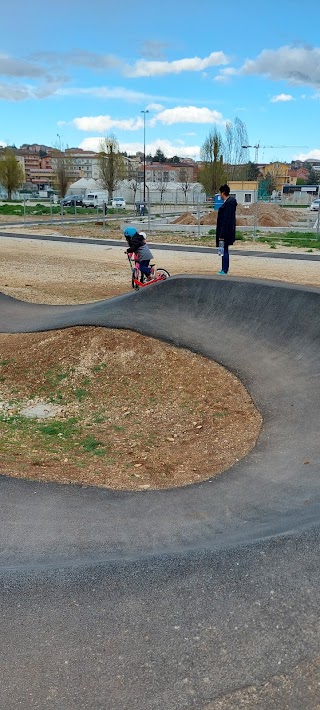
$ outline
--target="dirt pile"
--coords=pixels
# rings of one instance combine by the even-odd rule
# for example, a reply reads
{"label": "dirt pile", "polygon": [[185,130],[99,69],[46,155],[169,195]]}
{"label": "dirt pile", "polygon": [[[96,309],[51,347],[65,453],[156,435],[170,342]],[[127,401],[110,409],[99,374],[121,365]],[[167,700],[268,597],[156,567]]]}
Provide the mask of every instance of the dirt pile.
{"label": "dirt pile", "polygon": [[[237,226],[252,226],[254,222],[254,217],[257,213],[257,222],[258,226],[282,227],[289,227],[298,221],[304,221],[304,214],[295,210],[283,208],[278,205],[267,203],[260,203],[259,201],[258,205],[252,204],[247,206],[239,204],[237,208]],[[192,225],[198,224],[198,219],[192,212],[185,212],[174,220],[173,224]],[[217,212],[212,209],[201,216],[200,221],[200,225],[216,225],[217,219]]]}
{"label": "dirt pile", "polygon": [[198,222],[195,216],[189,212],[185,212],[173,221],[173,224],[190,225],[197,224]]}

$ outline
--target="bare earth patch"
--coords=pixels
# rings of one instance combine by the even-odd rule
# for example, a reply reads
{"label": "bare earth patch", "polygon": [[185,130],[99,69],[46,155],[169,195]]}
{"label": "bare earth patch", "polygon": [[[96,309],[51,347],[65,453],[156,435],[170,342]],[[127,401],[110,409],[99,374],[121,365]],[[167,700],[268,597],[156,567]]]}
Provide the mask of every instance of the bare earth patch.
{"label": "bare earth patch", "polygon": [[[203,480],[227,469],[246,454],[254,445],[261,427],[261,418],[245,388],[237,378],[223,368],[205,358],[132,332],[93,328],[77,327],[48,333],[0,335],[0,405],[1,453],[0,473],[46,481],[71,482],[122,489],[172,488]],[[22,408],[46,403],[54,405],[58,412],[52,419],[30,419],[21,415]]]}

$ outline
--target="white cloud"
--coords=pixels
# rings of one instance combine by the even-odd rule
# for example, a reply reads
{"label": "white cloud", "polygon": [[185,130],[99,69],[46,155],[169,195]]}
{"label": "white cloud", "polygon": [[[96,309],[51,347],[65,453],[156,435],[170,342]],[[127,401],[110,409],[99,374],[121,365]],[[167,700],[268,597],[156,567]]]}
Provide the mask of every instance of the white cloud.
{"label": "white cloud", "polygon": [[126,100],[126,101],[139,103],[148,101],[153,98],[152,95],[120,87],[109,88],[109,87],[102,86],[100,87],[85,87],[83,88],[79,87],[61,88],[55,93],[60,96],[85,96],[97,98],[120,99]]}
{"label": "white cloud", "polygon": [[74,126],[79,130],[88,132],[95,131],[102,133],[114,128],[131,131],[140,130],[143,126],[143,120],[140,116],[134,119],[133,118],[117,120],[119,119],[113,119],[108,115],[99,115],[101,116],[81,117],[73,119]]}
{"label": "white cloud", "polygon": [[166,109],[161,112],[151,119],[150,124],[152,126],[159,122],[165,125],[171,125],[179,123],[186,123],[209,124],[213,123],[224,124],[225,122],[221,113],[214,110],[211,110],[206,107],[185,106],[185,107],[178,106],[171,109]]}
{"label": "white cloud", "polygon": [[239,74],[239,70],[233,67],[228,67],[221,69],[219,74],[213,78],[215,81],[224,82],[228,82],[230,78],[231,77],[235,75]]}
{"label": "white cloud", "polygon": [[35,70],[45,74],[45,69],[36,63],[60,66],[83,66],[93,70],[117,71],[129,77],[158,76],[169,74],[178,74],[185,71],[203,71],[210,67],[228,64],[228,59],[222,51],[213,52],[207,57],[202,58],[198,57],[187,58],[171,61],[161,60],[161,55],[166,45],[158,42],[149,42],[144,45],[145,55],[149,54],[150,60],[144,59],[139,60],[132,66],[124,62],[124,60],[114,55],[100,54],[80,49],[73,50],[69,52],[43,52],[31,54],[29,58],[30,69],[34,66],[30,62],[35,62]]}
{"label": "white cloud", "polygon": [[283,102],[289,102],[294,100],[294,98],[293,96],[289,94],[281,93],[281,94],[273,96],[270,100],[272,103]]}
{"label": "white cloud", "polygon": [[310,159],[320,160],[320,149],[318,148],[314,148],[316,149],[312,149],[307,153],[301,153],[298,155],[296,155],[294,159],[304,161]]}
{"label": "white cloud", "polygon": [[283,46],[276,50],[263,50],[259,56],[254,60],[248,59],[242,67],[241,72],[246,75],[262,74],[273,80],[286,80],[293,84],[298,84],[311,85],[316,87],[320,87],[320,48]]}
{"label": "white cloud", "polygon": [[212,66],[217,66],[228,63],[228,59],[223,52],[212,52],[209,56],[204,58],[194,57],[171,61],[151,61],[141,60],[137,61],[133,67],[128,67],[125,74],[130,77],[156,76],[160,76],[168,74],[177,74],[188,71],[191,72],[200,72]]}
{"label": "white cloud", "polygon": [[156,111],[160,111],[164,109],[164,106],[161,104],[156,103],[152,103],[146,106],[146,108],[147,110],[152,111],[152,110]]}
{"label": "white cloud", "polygon": [[[190,146],[175,144],[167,140],[159,139],[146,144],[146,153],[154,155],[157,149],[160,148],[167,157],[171,157],[174,155],[181,157],[198,159],[200,155],[200,146],[195,145]],[[134,154],[139,151],[143,153],[143,142],[131,142],[133,143],[119,141],[120,150],[129,154]],[[91,150],[98,151],[101,141],[101,137],[91,137],[83,140],[79,145],[79,147],[85,150]]]}

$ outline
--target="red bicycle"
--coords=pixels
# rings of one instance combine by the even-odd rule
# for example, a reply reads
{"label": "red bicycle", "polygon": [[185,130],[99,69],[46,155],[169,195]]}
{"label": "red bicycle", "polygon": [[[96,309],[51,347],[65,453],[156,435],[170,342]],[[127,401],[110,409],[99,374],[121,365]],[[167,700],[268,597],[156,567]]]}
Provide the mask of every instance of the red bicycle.
{"label": "red bicycle", "polygon": [[140,264],[137,255],[130,255],[126,251],[131,271],[132,283],[132,288],[137,290],[146,286],[165,280],[171,276],[168,271],[162,268],[158,268],[155,264],[150,265],[151,270],[150,277],[146,277],[140,270]]}

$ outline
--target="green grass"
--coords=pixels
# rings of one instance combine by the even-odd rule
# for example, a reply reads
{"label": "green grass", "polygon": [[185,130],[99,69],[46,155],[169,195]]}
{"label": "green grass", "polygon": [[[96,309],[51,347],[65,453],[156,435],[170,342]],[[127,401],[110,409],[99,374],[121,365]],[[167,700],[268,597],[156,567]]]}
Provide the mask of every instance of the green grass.
{"label": "green grass", "polygon": [[[245,241],[246,239],[246,238],[242,232],[238,231],[236,231],[236,241]],[[211,238],[216,235],[216,229],[214,228],[215,229],[210,229],[207,236],[203,237],[200,238],[203,240],[208,240],[208,237],[212,237]]]}
{"label": "green grass", "polygon": [[2,413],[0,415],[0,452],[6,452],[12,450],[16,453],[18,447],[27,446],[29,450],[36,449],[47,450],[61,456],[65,452],[75,451],[77,455],[81,452],[85,454],[97,456],[105,456],[109,448],[108,444],[98,439],[94,436],[90,434],[84,435],[83,427],[77,418],[73,417],[63,420],[45,421],[45,422],[27,418],[20,415],[13,415]]}
{"label": "green grass", "polygon": [[96,455],[105,455],[105,443],[97,439],[91,435],[87,435],[81,442],[81,446],[86,453],[93,453]]}
{"label": "green grass", "polygon": [[0,366],[5,367],[10,364],[14,363],[16,361],[12,358],[8,359],[4,359],[0,360]]}
{"label": "green grass", "polygon": [[307,205],[295,204],[281,204],[280,207],[285,208],[290,208],[288,209],[296,208],[306,209],[310,206]]}
{"label": "green grass", "polygon": [[320,235],[315,232],[308,232],[304,233],[292,231],[284,233],[275,233],[263,235],[259,234],[257,241],[261,243],[269,244],[270,248],[275,248],[278,246],[292,246],[308,250],[313,249],[320,249]]}
{"label": "green grass", "polygon": [[96,365],[92,367],[92,372],[99,372],[106,368],[107,366],[107,364],[103,362],[100,364]]}
{"label": "green grass", "polygon": [[67,420],[55,420],[48,423],[36,423],[36,428],[40,434],[47,436],[56,438],[58,437],[62,437],[65,439],[69,439],[73,437],[79,433],[79,429],[77,425],[78,420],[75,418],[71,418]]}

